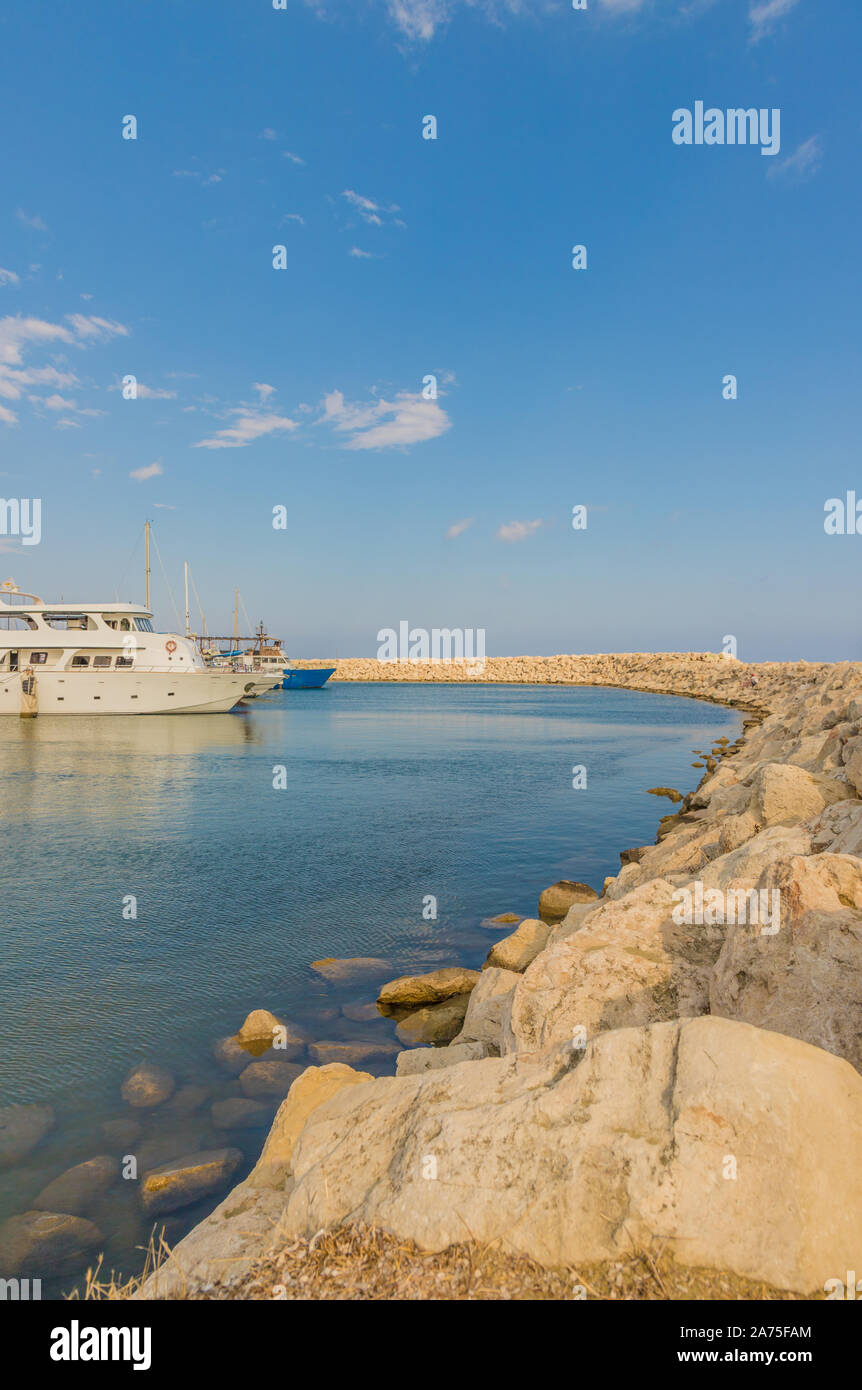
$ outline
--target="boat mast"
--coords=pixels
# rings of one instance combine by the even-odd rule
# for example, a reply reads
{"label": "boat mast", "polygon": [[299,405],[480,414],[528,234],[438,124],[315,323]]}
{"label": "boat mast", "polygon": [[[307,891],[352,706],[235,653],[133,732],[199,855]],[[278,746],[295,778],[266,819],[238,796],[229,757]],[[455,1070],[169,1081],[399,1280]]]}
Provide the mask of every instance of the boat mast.
{"label": "boat mast", "polygon": [[146,520],[145,525],[145,607],[149,612],[150,606],[150,522]]}
{"label": "boat mast", "polygon": [[235,649],[238,641],[238,588],[235,588],[235,602],[234,609],[233,632],[233,637],[234,647]]}
{"label": "boat mast", "polygon": [[189,600],[189,568],[187,560],[184,565],[185,601],[185,635],[188,639],[191,635]]}

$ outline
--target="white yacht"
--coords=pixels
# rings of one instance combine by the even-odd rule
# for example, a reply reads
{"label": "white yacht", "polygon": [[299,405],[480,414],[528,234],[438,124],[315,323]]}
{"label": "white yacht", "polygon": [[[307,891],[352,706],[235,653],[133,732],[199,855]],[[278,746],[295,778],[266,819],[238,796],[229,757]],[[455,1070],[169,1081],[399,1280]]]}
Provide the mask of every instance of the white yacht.
{"label": "white yacht", "polygon": [[225,712],[232,708],[247,695],[254,682],[248,673],[207,668],[195,642],[177,633],[154,633],[151,612],[147,607],[124,603],[102,604],[48,604],[8,582],[0,587],[0,715],[69,714],[140,714]]}

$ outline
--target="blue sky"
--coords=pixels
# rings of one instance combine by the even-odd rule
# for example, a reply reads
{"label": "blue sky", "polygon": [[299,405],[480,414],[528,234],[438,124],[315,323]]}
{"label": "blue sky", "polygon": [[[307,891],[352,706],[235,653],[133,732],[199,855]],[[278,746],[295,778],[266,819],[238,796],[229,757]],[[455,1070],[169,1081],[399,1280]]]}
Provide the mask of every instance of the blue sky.
{"label": "blue sky", "polygon": [[[183,0],[61,6],[35,2],[0,15],[0,487],[3,497],[41,497],[44,535],[38,547],[0,538],[0,570],[52,600],[142,599],[142,525],[150,517],[178,607],[188,558],[211,632],[229,625],[233,586],[296,656],[374,655],[380,627],[484,627],[488,654],[710,648],[732,633],[743,658],[862,659],[858,604],[862,536],[824,534],[824,501],[862,485],[859,457],[859,54],[862,14],[853,0],[590,0],[584,12],[564,0],[352,0],[331,4]],[[708,106],[781,109],[781,148],[674,145],[671,113],[701,100]],[[160,625],[177,624],[157,559],[153,595]],[[573,505],[588,505],[587,531],[571,529]],[[572,245],[587,246],[587,270],[571,269]],[[738,377],[738,400],[722,399],[722,378]],[[422,400],[425,375],[438,377],[438,400]],[[138,400],[122,399],[124,375],[138,378]],[[271,528],[276,504],[287,507],[287,531]],[[437,140],[421,138],[425,115],[437,117]],[[137,140],[122,139],[124,116],[137,117]],[[273,269],[273,246],[286,247],[286,269]]]}

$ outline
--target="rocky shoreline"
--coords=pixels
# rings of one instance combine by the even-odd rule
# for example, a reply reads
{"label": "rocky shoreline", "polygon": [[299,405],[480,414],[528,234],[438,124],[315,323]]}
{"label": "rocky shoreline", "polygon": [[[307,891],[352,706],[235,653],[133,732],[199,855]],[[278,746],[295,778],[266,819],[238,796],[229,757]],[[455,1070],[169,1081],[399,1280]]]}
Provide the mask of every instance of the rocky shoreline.
{"label": "rocky shoreline", "polygon": [[[337,1061],[301,1070],[276,1116],[255,1168],[146,1282],[137,1297],[230,1297],[278,1241],[302,1241],[347,1225],[379,1229],[428,1251],[442,1251],[469,1238],[554,1269],[624,1259],[637,1249],[666,1249],[680,1266],[716,1271],[802,1297],[830,1294],[860,1262],[862,1233],[862,785],[862,666],[772,662],[753,668],[710,654],[617,656],[490,660],[481,679],[615,685],[716,701],[751,711],[739,743],[709,751],[700,785],[661,823],[656,844],[623,849],[621,870],[597,898],[579,885],[556,885],[533,918],[494,944],[482,972],[442,971],[392,982],[380,994],[381,1011],[433,1025],[449,1010],[440,1046],[414,1046],[428,1031],[407,1029],[395,1076],[374,1077]],[[344,662],[340,679],[405,679],[403,667],[381,676],[376,662]],[[407,679],[440,679],[441,667],[411,668]]]}

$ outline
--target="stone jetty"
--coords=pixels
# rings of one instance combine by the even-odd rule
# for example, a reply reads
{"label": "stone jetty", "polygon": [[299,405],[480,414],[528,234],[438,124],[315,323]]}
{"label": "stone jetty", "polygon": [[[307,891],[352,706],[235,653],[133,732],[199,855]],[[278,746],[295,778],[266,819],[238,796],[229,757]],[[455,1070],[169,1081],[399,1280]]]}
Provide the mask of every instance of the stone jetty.
{"label": "stone jetty", "polygon": [[[806,1298],[862,1263],[862,665],[795,662],[747,666],[712,653],[491,659],[477,680],[619,686],[711,700],[749,710],[740,740],[703,751],[703,779],[661,820],[655,844],[621,848],[621,869],[596,899],[560,884],[541,910],[492,947],[484,969],[455,990],[446,972],[402,979],[383,992],[384,1005],[444,1009],[460,997],[466,1006],[448,1045],[404,1047],[394,1076],[375,1077],[337,1061],[301,1070],[280,1107],[255,1169],[176,1248],[138,1297],[225,1296],[273,1244],[359,1222],[436,1252],[470,1237],[527,1256],[549,1268],[623,1259],[634,1250],[667,1250],[681,1267],[718,1271]],[[451,667],[338,663],[338,680],[465,680]]]}

